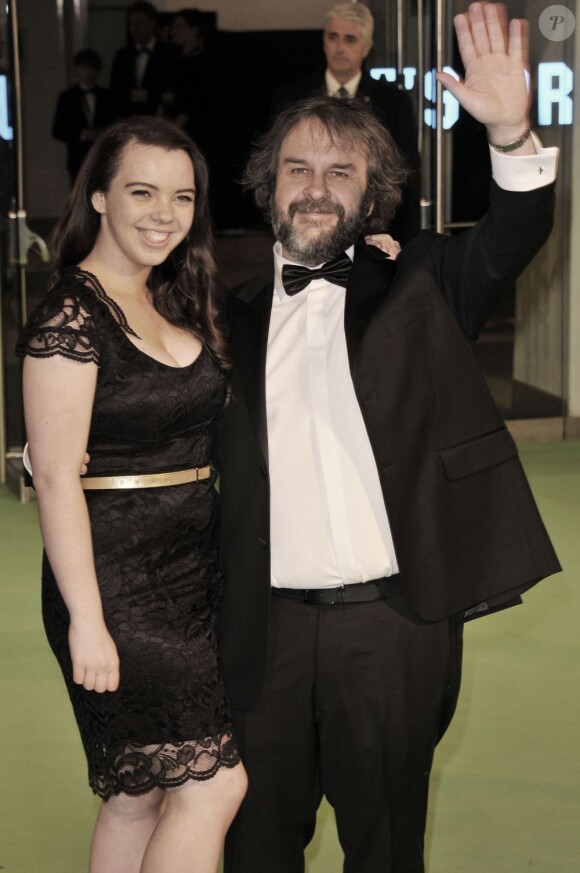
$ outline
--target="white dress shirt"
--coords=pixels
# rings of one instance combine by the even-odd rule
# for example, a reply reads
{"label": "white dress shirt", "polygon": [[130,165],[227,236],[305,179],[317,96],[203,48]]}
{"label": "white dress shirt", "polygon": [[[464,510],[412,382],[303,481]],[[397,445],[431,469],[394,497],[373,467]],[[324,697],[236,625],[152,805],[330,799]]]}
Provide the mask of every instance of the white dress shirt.
{"label": "white dress shirt", "polygon": [[141,89],[146,70],[152,53],[156,44],[156,38],[152,38],[147,44],[135,46],[135,80],[137,89]]}
{"label": "white dress shirt", "polygon": [[88,89],[80,85],[81,90],[83,91],[82,102],[82,106],[88,127],[93,129],[96,111],[96,95],[94,89]]}
{"label": "white dress shirt", "polygon": [[[344,327],[345,289],[318,278],[308,288],[292,297],[285,294],[280,276],[284,260],[279,242],[274,246],[275,286],[267,350],[266,383],[267,422],[270,451],[271,532],[272,585],[301,588],[328,587],[379,578],[398,572],[395,554],[376,467],[349,370]],[[354,247],[346,253],[353,258]]]}
{"label": "white dress shirt", "polygon": [[325,79],[327,94],[329,96],[339,96],[338,91],[343,87],[348,93],[348,97],[354,97],[363,74],[361,71],[349,81],[343,85],[332,75],[328,69],[325,71]]}

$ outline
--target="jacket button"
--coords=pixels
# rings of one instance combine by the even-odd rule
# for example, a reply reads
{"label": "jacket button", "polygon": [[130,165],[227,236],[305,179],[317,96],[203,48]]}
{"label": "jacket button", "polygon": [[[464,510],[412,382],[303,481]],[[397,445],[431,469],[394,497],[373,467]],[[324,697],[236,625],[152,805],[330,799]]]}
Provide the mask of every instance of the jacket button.
{"label": "jacket button", "polygon": [[260,546],[263,550],[267,550],[269,545],[267,540],[263,538],[258,538],[258,541]]}

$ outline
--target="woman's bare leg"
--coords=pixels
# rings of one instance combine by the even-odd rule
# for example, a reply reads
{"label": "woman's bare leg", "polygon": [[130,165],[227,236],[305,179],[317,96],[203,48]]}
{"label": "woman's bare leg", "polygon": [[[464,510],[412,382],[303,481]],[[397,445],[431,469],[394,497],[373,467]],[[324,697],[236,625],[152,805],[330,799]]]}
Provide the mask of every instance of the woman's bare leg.
{"label": "woman's bare leg", "polygon": [[89,867],[89,873],[140,873],[144,853],[158,822],[166,792],[158,788],[140,796],[131,796],[123,794],[112,797],[101,805],[95,826],[91,848]]}
{"label": "woman's bare leg", "polygon": [[181,787],[167,790],[165,807],[145,852],[140,873],[213,873],[217,870],[226,832],[246,792],[247,780],[243,766],[239,764],[231,769],[222,768],[213,777],[206,781],[190,780]]}

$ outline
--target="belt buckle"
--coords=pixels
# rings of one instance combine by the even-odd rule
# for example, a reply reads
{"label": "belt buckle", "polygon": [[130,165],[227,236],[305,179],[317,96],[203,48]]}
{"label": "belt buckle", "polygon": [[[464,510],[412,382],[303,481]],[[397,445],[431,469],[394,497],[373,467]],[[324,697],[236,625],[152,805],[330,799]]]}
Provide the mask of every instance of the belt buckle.
{"label": "belt buckle", "polygon": [[312,602],[317,602],[321,605],[331,605],[344,604],[345,600],[344,591],[345,590],[344,586],[339,586],[329,589],[314,589],[316,595]]}

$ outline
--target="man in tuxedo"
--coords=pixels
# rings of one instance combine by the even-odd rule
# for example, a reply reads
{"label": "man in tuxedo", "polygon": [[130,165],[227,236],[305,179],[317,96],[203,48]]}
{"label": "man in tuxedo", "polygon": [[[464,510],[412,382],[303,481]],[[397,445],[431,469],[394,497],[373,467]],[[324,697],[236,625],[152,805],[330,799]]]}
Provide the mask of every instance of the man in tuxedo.
{"label": "man in tuxedo", "polygon": [[151,3],[141,0],[132,4],[127,11],[127,17],[130,40],[130,44],[118,50],[113,61],[110,86],[113,99],[116,118],[124,118],[136,115],[153,115],[157,113],[162,101],[162,95],[171,89],[175,59],[174,46],[157,39],[157,11]]}
{"label": "man in tuxedo", "polygon": [[77,83],[59,95],[55,112],[52,131],[54,138],[65,143],[67,148],[67,168],[73,184],[84,159],[96,137],[112,120],[110,92],[96,83],[102,67],[101,59],[96,52],[88,49],[77,52],[72,60]]}
{"label": "man in tuxedo", "polygon": [[407,93],[384,80],[374,80],[363,67],[373,43],[374,19],[365,3],[340,2],[332,7],[325,16],[323,43],[326,66],[308,77],[289,84],[278,91],[274,100],[275,108],[279,109],[296,100],[322,93],[336,97],[356,97],[370,106],[402,152],[411,172],[405,186],[402,200],[394,214],[389,231],[403,246],[420,230],[420,193],[419,174],[420,162],[417,147],[417,135],[411,102]]}
{"label": "man in tuxedo", "polygon": [[463,84],[442,73],[438,78],[487,129],[494,175],[488,215],[457,238],[422,231],[395,262],[356,241],[374,222],[380,227],[396,205],[401,166],[388,133],[361,101],[314,97],[282,112],[251,158],[246,175],[260,205],[268,209],[277,239],[272,268],[234,291],[231,302],[232,397],[220,424],[215,461],[221,474],[222,556],[225,583],[221,635],[222,665],[250,788],[226,841],[225,873],[298,873],[304,869],[303,851],[314,832],[317,807],[324,793],[335,809],[346,873],[421,873],[429,777],[435,746],[452,718],[459,690],[463,619],[519,602],[519,594],[560,568],[531,494],[512,439],[494,405],[470,348],[487,315],[546,239],[552,224],[555,149],[543,149],[529,128],[529,100],[525,82],[526,22],[507,22],[502,5],[474,3],[455,23],[466,74]]}

